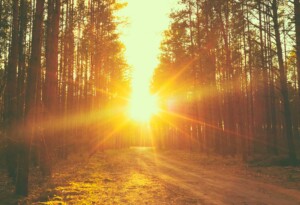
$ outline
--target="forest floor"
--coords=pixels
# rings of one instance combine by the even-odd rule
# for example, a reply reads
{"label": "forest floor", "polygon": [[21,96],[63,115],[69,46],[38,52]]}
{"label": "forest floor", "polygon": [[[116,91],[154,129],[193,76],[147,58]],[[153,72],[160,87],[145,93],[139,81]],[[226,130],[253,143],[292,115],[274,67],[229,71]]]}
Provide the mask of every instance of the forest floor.
{"label": "forest floor", "polygon": [[54,168],[52,178],[42,180],[35,176],[31,177],[31,195],[24,199],[15,199],[12,194],[13,190],[2,170],[0,170],[0,204],[102,204],[107,205],[111,204],[152,205],[183,205],[187,204],[196,205],[220,204],[262,205],[266,204],[277,205],[300,205],[300,167],[249,166],[242,163],[238,159],[228,158],[209,157],[194,153],[181,151],[158,151],[152,148],[137,147],[123,150],[109,150],[97,153],[90,158],[83,155],[70,157],[67,161],[59,162]]}

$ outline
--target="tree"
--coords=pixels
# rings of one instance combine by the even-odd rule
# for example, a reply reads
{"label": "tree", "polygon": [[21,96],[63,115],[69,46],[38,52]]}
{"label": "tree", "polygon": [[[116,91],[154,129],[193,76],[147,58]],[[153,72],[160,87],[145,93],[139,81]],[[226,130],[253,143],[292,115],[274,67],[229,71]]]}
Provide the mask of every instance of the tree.
{"label": "tree", "polygon": [[18,46],[19,36],[19,0],[13,0],[13,13],[12,30],[11,45],[9,55],[8,63],[6,71],[6,85],[5,90],[4,113],[4,120],[8,142],[7,149],[7,166],[9,175],[16,181],[17,173],[16,174],[18,152],[17,154],[14,149],[18,147],[15,145],[19,143],[16,137],[17,117],[17,74],[18,56],[19,44]]}
{"label": "tree", "polygon": [[[61,0],[48,0],[47,18],[46,43],[46,67],[45,82],[43,94],[43,101],[45,108],[45,120],[53,121],[57,113],[56,107],[58,102],[58,57],[59,35],[59,28],[61,5]],[[43,150],[42,157],[43,155],[42,165],[43,175],[51,175],[51,151],[53,144],[55,140],[55,134],[52,126],[49,126],[49,129],[47,129],[45,137],[45,146]]]}
{"label": "tree", "polygon": [[300,1],[298,0],[294,0],[294,11],[295,27],[296,45],[296,59],[297,59],[296,63],[297,67],[298,81],[298,92],[300,97]]}
{"label": "tree", "polygon": [[289,96],[287,82],[287,77],[284,65],[283,58],[281,42],[280,35],[278,19],[278,15],[277,0],[273,0],[272,2],[273,20],[275,35],[278,60],[280,76],[280,81],[283,104],[284,112],[285,124],[285,128],[288,146],[290,163],[295,164],[297,163],[296,151],[294,146],[293,137],[293,131],[292,124],[290,107],[289,102]]}
{"label": "tree", "polygon": [[16,193],[20,195],[26,196],[28,193],[28,187],[29,165],[29,160],[30,144],[34,134],[35,110],[36,106],[37,84],[41,68],[41,56],[42,34],[43,29],[42,29],[44,6],[44,0],[36,1],[36,8],[34,20],[33,24],[32,37],[32,50],[30,60],[30,64],[28,69],[27,80],[26,94],[25,103],[25,121],[27,129],[24,130],[22,142],[22,151],[20,157],[19,172],[18,170],[19,176],[16,185]]}

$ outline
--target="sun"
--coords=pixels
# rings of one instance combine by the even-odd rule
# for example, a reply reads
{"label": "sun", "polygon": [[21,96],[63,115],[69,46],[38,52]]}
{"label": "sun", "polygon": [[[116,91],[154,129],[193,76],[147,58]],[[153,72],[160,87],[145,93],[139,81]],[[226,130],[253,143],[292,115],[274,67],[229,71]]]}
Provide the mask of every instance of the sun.
{"label": "sun", "polygon": [[129,111],[129,117],[133,120],[137,122],[146,123],[144,122],[149,122],[154,115],[158,114],[159,110],[158,102],[157,97],[156,95],[151,95],[151,94],[146,92],[146,93],[141,94],[137,95],[133,95],[131,99],[130,98]]}

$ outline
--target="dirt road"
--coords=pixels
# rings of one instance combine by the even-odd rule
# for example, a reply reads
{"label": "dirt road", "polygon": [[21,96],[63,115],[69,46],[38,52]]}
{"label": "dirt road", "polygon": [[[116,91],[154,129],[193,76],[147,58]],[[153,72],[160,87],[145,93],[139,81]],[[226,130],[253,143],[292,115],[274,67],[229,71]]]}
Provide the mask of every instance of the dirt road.
{"label": "dirt road", "polygon": [[[240,164],[236,165],[230,161],[214,161],[214,158],[202,159],[200,155],[181,151],[158,151],[148,148],[132,148],[125,150],[115,150],[100,152],[88,159],[84,155],[80,158],[77,156],[72,157],[68,160],[57,165],[54,172],[51,182],[47,182],[45,187],[36,184],[32,189],[31,195],[20,204],[123,204],[140,205],[144,204],[151,205],[209,205],[213,204],[220,205],[224,204],[245,205],[261,205],[265,204],[276,205],[300,205],[300,186],[290,187],[284,182],[278,183],[277,178],[271,177],[267,178],[263,175],[257,178],[258,174]],[[299,185],[298,178],[293,178],[293,184]],[[283,174],[289,174],[284,171],[280,176]],[[300,175],[293,170],[299,177]]]}
{"label": "dirt road", "polygon": [[182,190],[185,194],[186,200],[196,204],[266,204],[279,205],[288,204],[286,205],[300,204],[300,191],[291,189],[284,188],[280,186],[269,183],[261,182],[250,176],[248,177],[243,174],[239,175],[234,173],[231,168],[223,168],[216,166],[214,168],[206,169],[206,167],[202,165],[177,160],[168,156],[168,158],[162,154],[155,154],[155,152],[145,151],[139,150],[141,151],[135,151],[138,162],[138,166],[142,168],[148,174],[156,177],[165,184],[169,184],[178,190]]}

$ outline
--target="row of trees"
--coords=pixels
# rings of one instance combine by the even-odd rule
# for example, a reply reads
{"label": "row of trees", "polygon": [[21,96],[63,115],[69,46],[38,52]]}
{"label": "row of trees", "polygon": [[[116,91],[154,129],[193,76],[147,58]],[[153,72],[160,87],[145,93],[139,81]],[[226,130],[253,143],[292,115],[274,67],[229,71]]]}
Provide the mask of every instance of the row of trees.
{"label": "row of trees", "polygon": [[92,140],[99,136],[99,132],[110,129],[108,116],[112,113],[109,106],[126,104],[125,99],[129,84],[126,75],[128,67],[123,56],[124,47],[119,40],[118,26],[122,23],[114,13],[125,5],[112,0],[13,0],[0,0],[0,46],[1,54],[0,58],[1,90],[1,111],[4,131],[1,137],[5,139],[8,172],[16,186],[16,194],[23,195],[28,195],[28,185],[29,167],[32,161],[39,165],[44,176],[51,176],[51,168],[54,161],[60,158],[66,158],[71,151],[85,143],[96,144]]}
{"label": "row of trees", "polygon": [[162,146],[180,146],[201,150],[207,153],[218,153],[222,155],[232,155],[241,154],[245,159],[256,154],[268,154],[272,155],[287,154],[291,163],[296,163],[296,148],[299,144],[300,110],[299,112],[300,98],[300,12],[299,0],[289,1],[267,0],[181,0],[177,9],[170,14],[171,23],[169,29],[165,31],[164,40],[161,45],[160,64],[156,70],[153,80],[153,92],[157,92],[163,97],[162,104],[166,113],[161,126],[156,125],[157,133],[161,135],[160,142]]}

